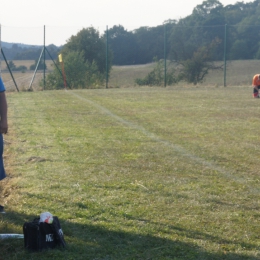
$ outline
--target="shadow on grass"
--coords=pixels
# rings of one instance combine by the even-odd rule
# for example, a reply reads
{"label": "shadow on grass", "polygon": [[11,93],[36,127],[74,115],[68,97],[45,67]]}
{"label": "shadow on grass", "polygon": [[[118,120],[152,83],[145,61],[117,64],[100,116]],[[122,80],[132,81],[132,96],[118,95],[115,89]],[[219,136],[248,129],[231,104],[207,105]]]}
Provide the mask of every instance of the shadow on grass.
{"label": "shadow on grass", "polygon": [[[10,240],[0,240],[0,260],[5,259],[38,259],[78,259],[107,260],[148,259],[177,259],[175,260],[184,259],[182,260],[197,259],[201,260],[205,259],[214,260],[225,259],[229,260],[240,259],[246,259],[255,260],[259,259],[258,257],[248,256],[240,254],[225,252],[224,248],[218,253],[209,252],[191,243],[185,243],[177,240],[175,241],[150,235],[143,235],[131,233],[109,230],[96,225],[89,225],[69,222],[60,218],[61,225],[63,229],[66,241],[68,245],[66,249],[58,249],[35,253],[31,253],[24,250],[23,243],[23,239]],[[0,216],[0,233],[17,233],[17,228],[12,226],[21,226],[21,234],[23,222],[34,219],[37,216],[30,216],[14,212],[8,212],[7,214]],[[177,234],[195,239],[200,239],[218,244],[222,243],[227,244],[232,241],[224,241],[217,237],[211,236],[202,232],[196,232],[180,228],[180,227],[171,226],[170,228],[175,230]],[[252,249],[258,250],[251,243],[241,245],[241,248]]]}

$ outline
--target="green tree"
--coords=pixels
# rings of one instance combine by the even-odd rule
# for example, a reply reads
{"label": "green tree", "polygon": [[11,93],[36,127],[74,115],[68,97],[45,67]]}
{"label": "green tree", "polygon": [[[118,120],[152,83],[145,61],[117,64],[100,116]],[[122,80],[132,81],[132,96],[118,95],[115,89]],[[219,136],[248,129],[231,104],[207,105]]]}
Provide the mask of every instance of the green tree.
{"label": "green tree", "polygon": [[[95,61],[91,63],[85,62],[83,52],[71,51],[63,58],[64,70],[65,74],[66,84],[70,88],[76,89],[83,88],[96,87],[101,85],[104,80],[104,76],[99,71]],[[55,69],[52,73],[48,74],[46,82],[46,89],[64,89],[64,80],[62,70],[61,63],[59,69],[55,68]]]}
{"label": "green tree", "polygon": [[109,45],[113,54],[113,64],[116,65],[128,65],[135,64],[139,61],[137,60],[138,56],[138,47],[134,34],[125,30],[123,26],[119,25],[120,26],[113,26],[113,28],[109,29],[108,32],[108,37]]}
{"label": "green tree", "polygon": [[[158,29],[157,29],[153,27],[139,27],[141,28],[135,30],[134,33],[139,49],[138,50],[138,57],[139,61],[138,63],[144,64],[150,62],[152,62],[154,57],[158,57],[159,59],[163,58],[164,34],[163,27],[159,25]],[[159,44],[159,48],[158,50],[158,46]]]}
{"label": "green tree", "polygon": [[[70,52],[74,51],[82,53],[84,61],[90,64],[95,63],[98,69],[101,74],[106,74],[106,46],[105,37],[101,37],[98,31],[92,27],[88,27],[90,28],[85,28],[78,32],[76,36],[71,36],[67,43],[66,43],[62,49],[62,52],[65,58]],[[110,50],[107,57],[108,59],[108,74],[111,69],[111,58],[112,56]]]}
{"label": "green tree", "polygon": [[198,83],[202,82],[207,74],[208,74],[209,70],[221,69],[223,67],[221,66],[216,66],[212,57],[214,50],[220,42],[217,38],[210,44],[205,46],[200,47],[194,52],[190,58],[183,60],[179,60],[178,62],[181,66],[179,75],[178,76],[178,80],[183,80],[189,83],[193,83],[195,85]]}
{"label": "green tree", "polygon": [[223,5],[219,2],[221,1],[215,0],[206,0],[205,2],[204,0],[202,4],[196,6],[193,11],[193,14],[198,15],[202,17],[208,17],[213,14],[214,14],[220,10],[218,9],[222,9],[223,7]]}
{"label": "green tree", "polygon": [[43,60],[41,59],[39,63],[39,65],[38,62],[38,60],[35,60],[35,63],[30,66],[30,70],[35,70],[37,65],[37,63],[38,65],[38,68],[36,69],[43,70],[45,68],[46,70],[47,67]]}
{"label": "green tree", "polygon": [[[12,60],[8,62],[8,67],[9,65],[10,70],[15,70],[16,68],[16,66]],[[8,68],[7,67],[7,69],[8,69]]]}
{"label": "green tree", "polygon": [[242,59],[248,59],[250,58],[250,54],[247,41],[245,40],[236,40],[233,44],[232,46],[229,54],[229,58],[233,60]]}

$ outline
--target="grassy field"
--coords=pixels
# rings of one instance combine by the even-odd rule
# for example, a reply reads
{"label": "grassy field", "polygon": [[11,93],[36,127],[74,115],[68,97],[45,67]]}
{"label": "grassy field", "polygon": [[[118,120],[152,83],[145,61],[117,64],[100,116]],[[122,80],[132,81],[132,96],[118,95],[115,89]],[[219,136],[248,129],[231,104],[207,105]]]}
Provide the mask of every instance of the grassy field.
{"label": "grassy field", "polygon": [[259,117],[260,111],[259,100],[252,98],[251,88],[245,87],[179,87],[157,88],[143,87],[69,91],[55,91],[8,93],[10,131],[5,137],[5,163],[8,177],[0,183],[1,193],[0,204],[4,204],[7,213],[0,216],[0,233],[22,233],[22,226],[25,221],[29,221],[47,211],[59,217],[68,246],[66,250],[57,249],[40,253],[27,253],[23,247],[23,240],[0,240],[0,259],[89,259],[93,260],[126,259],[182,259],[201,260],[205,259],[252,260],[260,259],[260,247],[259,206],[260,198],[258,157],[260,156],[259,136],[260,122]]}

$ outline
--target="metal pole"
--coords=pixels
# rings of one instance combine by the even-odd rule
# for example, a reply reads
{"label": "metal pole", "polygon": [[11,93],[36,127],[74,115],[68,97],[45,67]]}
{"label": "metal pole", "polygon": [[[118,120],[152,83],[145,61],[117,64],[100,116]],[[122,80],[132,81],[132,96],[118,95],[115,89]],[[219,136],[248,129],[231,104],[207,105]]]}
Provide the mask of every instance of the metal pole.
{"label": "metal pole", "polygon": [[46,65],[45,60],[45,24],[44,27],[44,45],[43,60],[44,60],[43,67],[44,72],[43,75],[43,84],[44,82],[43,86],[44,91],[45,89],[45,83],[46,85],[45,80],[45,63]]}
{"label": "metal pole", "polygon": [[226,87],[226,52],[227,38],[227,24],[225,24],[225,31],[224,46],[224,87]]}
{"label": "metal pole", "polygon": [[1,52],[3,56],[6,63],[8,69],[12,78],[18,92],[19,92],[19,90],[17,86],[16,82],[14,78],[11,70],[6,58],[4,53],[2,49],[1,48]]}
{"label": "metal pole", "polygon": [[42,57],[44,50],[44,46],[43,48],[38,61],[36,67],[32,78],[28,89],[31,90],[31,87],[35,77],[36,73],[38,69],[39,64]]}
{"label": "metal pole", "polygon": [[164,87],[166,87],[166,68],[167,70],[166,65],[166,24],[164,24]]}
{"label": "metal pole", "polygon": [[106,88],[108,88],[108,27],[107,25],[106,32]]}

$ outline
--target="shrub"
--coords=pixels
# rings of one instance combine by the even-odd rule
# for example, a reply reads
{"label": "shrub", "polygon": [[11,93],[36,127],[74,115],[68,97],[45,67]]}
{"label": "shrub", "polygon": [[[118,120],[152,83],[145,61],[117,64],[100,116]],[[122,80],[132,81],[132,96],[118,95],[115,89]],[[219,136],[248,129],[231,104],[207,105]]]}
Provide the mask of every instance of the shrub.
{"label": "shrub", "polygon": [[[164,84],[165,77],[164,74],[164,67],[163,60],[158,61],[157,58],[153,58],[156,63],[156,65],[154,69],[144,78],[143,79],[139,78],[135,79],[135,83],[140,86],[146,85],[151,86],[163,86]],[[171,85],[177,82],[177,80],[175,77],[175,71],[172,67],[171,70],[166,72],[166,85]]]}

